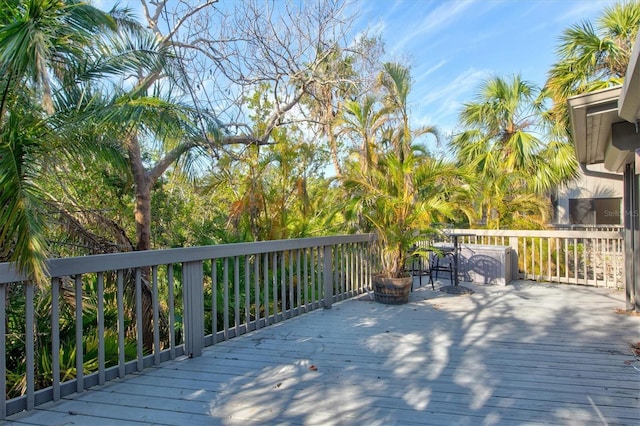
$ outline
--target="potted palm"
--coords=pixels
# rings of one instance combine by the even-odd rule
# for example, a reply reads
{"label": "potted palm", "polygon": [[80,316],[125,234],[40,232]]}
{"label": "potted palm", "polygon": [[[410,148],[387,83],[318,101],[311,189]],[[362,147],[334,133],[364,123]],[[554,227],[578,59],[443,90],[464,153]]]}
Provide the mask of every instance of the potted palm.
{"label": "potted palm", "polygon": [[370,96],[360,101],[347,102],[343,111],[341,124],[349,128],[360,143],[360,147],[351,158],[355,159],[345,171],[343,183],[349,197],[347,218],[356,223],[357,230],[366,231],[376,230],[380,251],[380,267],[372,278],[375,300],[384,303],[394,304],[407,303],[413,280],[406,267],[420,231],[428,230],[434,221],[452,217],[453,204],[447,200],[447,192],[453,188],[462,188],[460,171],[451,163],[435,159],[429,155],[424,147],[416,143],[419,137],[428,134],[437,135],[434,127],[426,127],[414,130],[409,128],[407,100],[410,86],[409,69],[396,63],[385,63],[379,79],[382,96],[376,99]]}
{"label": "potted palm", "polygon": [[370,168],[367,176],[353,177],[345,181],[345,188],[351,193],[351,203],[348,212],[358,212],[362,219],[377,233],[380,252],[380,266],[372,277],[375,301],[388,304],[400,304],[407,303],[413,281],[407,264],[414,253],[413,248],[418,240],[429,228],[434,219],[449,216],[453,210],[451,204],[444,199],[444,192],[426,192],[435,189],[440,185],[422,184],[422,181],[447,175],[454,178],[457,172],[452,166],[427,156],[419,156],[411,151],[401,160],[391,151],[381,157],[375,167]]}

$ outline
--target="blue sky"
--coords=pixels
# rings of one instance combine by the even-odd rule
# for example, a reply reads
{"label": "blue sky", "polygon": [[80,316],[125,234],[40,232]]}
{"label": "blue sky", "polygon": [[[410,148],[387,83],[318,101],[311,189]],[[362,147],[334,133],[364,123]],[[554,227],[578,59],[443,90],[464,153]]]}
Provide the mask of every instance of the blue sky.
{"label": "blue sky", "polygon": [[437,125],[444,134],[454,131],[458,115],[463,103],[472,100],[483,80],[493,76],[508,76],[519,73],[523,78],[540,86],[544,84],[547,71],[556,60],[555,50],[563,30],[584,20],[588,20],[595,24],[605,7],[613,5],[616,1],[600,0],[381,0],[358,0],[359,17],[354,30],[367,27],[381,34],[386,43],[387,51],[391,56],[410,60],[414,82],[411,98],[412,122],[422,125]]}

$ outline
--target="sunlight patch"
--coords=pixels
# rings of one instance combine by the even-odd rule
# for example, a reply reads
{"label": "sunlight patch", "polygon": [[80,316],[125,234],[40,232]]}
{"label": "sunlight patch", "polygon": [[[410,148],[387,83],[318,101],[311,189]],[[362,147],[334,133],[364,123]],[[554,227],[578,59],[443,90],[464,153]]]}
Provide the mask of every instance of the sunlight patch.
{"label": "sunlight patch", "polygon": [[403,398],[408,405],[420,411],[424,411],[429,405],[431,401],[431,397],[432,391],[430,388],[417,388],[414,386],[408,388]]}

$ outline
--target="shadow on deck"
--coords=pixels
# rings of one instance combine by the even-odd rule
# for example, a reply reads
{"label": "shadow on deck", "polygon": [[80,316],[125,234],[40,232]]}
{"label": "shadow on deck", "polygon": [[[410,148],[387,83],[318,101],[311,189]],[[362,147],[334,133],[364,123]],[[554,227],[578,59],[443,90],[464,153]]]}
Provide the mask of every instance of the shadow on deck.
{"label": "shadow on deck", "polygon": [[640,358],[633,354],[631,344],[640,342],[640,318],[615,312],[624,308],[624,294],[616,290],[517,281],[506,287],[463,284],[476,290],[474,295],[449,295],[425,285],[412,293],[409,305],[387,306],[372,302],[366,295],[336,304],[330,310],[320,310],[208,347],[201,358],[175,360],[56,403],[39,406],[35,411],[12,416],[6,424],[218,424],[339,425],[484,424],[638,424],[640,420]]}

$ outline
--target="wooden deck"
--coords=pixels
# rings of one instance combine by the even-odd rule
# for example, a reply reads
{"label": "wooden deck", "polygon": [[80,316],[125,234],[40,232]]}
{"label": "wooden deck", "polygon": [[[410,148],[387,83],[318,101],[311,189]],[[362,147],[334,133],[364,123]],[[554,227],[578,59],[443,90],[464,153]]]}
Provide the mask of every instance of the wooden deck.
{"label": "wooden deck", "polygon": [[618,313],[624,306],[624,294],[615,290],[516,281],[506,287],[463,284],[476,290],[474,296],[454,296],[424,287],[413,292],[409,305],[385,307],[364,297],[335,304],[331,310],[319,310],[208,348],[201,358],[176,360],[76,396],[11,417],[7,424],[35,424],[42,425],[85,424],[94,426],[107,424],[228,425],[245,424],[288,425],[386,425],[435,424],[439,425],[548,424],[578,425],[591,424],[640,424],[640,358],[634,355],[630,344],[640,342],[640,317]]}

